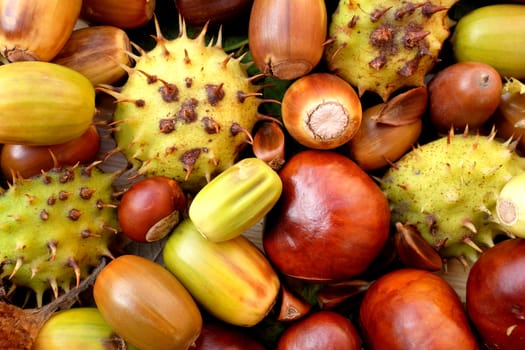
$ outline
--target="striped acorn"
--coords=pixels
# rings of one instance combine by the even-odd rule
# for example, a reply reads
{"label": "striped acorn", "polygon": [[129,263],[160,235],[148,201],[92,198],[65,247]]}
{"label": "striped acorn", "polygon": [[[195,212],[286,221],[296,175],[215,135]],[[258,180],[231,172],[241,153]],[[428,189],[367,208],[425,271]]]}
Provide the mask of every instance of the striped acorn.
{"label": "striped acorn", "polygon": [[189,208],[189,216],[195,226],[201,234],[211,241],[218,242],[237,237],[254,225],[265,216],[278,200],[282,191],[282,183],[277,173],[268,165],[264,161],[257,158],[244,158],[220,174],[197,193]]}
{"label": "striped acorn", "polygon": [[190,350],[201,332],[203,319],[200,310],[192,297],[180,282],[167,269],[153,261],[141,256],[129,254],[124,254],[114,259],[99,272],[93,286],[93,297],[98,309],[108,324],[124,339],[142,350]]}
{"label": "striped acorn", "polygon": [[127,343],[118,335],[115,332],[104,319],[99,310],[95,307],[77,307],[56,312],[47,320],[40,330],[32,348],[34,350],[60,349],[77,350],[82,350],[86,349],[95,350],[116,350],[120,349],[137,350],[133,345]]}
{"label": "striped acorn", "polygon": [[198,303],[207,311],[219,319],[234,325],[250,327],[258,323],[268,314],[275,302],[280,288],[280,282],[276,273],[265,256],[252,242],[242,235],[224,242],[217,243],[206,239],[198,231],[190,219],[186,219],[177,226],[167,240],[163,252],[163,258],[166,266],[186,288]]}
{"label": "striped acorn", "polygon": [[91,26],[75,30],[70,37],[62,49],[53,60],[52,62],[71,68],[81,73],[89,79],[93,85],[102,84],[114,84],[126,75],[126,71],[120,65],[131,66],[131,61],[128,54],[131,50],[131,46],[129,38],[127,34],[124,30],[114,26],[106,25],[99,26]]}
{"label": "striped acorn", "polygon": [[0,52],[9,62],[26,61],[49,61],[57,54],[68,39],[73,30],[82,6],[82,0],[0,0]]}
{"label": "striped acorn", "polygon": [[35,145],[47,145],[63,143],[81,136],[89,127],[92,123],[95,112],[95,91],[90,81],[83,75],[71,69],[53,63],[37,61],[26,61],[7,64],[0,66],[0,86],[7,87],[0,95],[0,143],[11,143]]}
{"label": "striped acorn", "polygon": [[474,61],[486,63],[494,67],[502,76],[520,79],[525,78],[525,66],[522,61],[525,53],[525,4],[495,4],[488,6],[483,6],[470,12],[458,21],[451,39],[453,46],[453,52],[457,62]]}

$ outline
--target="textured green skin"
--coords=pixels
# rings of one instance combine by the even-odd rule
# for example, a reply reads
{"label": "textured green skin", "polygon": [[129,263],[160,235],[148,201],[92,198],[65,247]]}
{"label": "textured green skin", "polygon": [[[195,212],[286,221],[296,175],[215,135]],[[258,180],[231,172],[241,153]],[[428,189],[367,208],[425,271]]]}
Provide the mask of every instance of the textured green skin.
{"label": "textured green skin", "polygon": [[[509,145],[486,136],[475,136],[455,135],[449,138],[444,137],[414,149],[398,161],[386,172],[380,184],[390,203],[392,215],[392,223],[400,222],[404,224],[414,225],[428,242],[437,249],[442,257],[462,257],[472,261],[477,260],[478,252],[463,241],[467,236],[482,249],[492,246],[494,236],[505,232],[497,222],[495,208],[498,195],[502,187],[514,176],[523,172],[525,160],[517,155]],[[469,221],[475,226],[477,234],[463,225]],[[435,220],[434,226],[429,226],[429,221]]]}
{"label": "textured green skin", "polygon": [[[116,142],[126,156],[137,167],[138,172],[147,176],[160,175],[170,177],[178,181],[185,190],[196,192],[216,175],[232,165],[237,159],[239,152],[248,141],[248,137],[243,131],[234,135],[229,131],[233,123],[237,123],[250,133],[258,117],[259,100],[254,97],[247,97],[242,103],[236,95],[240,92],[247,94],[254,93],[258,90],[248,79],[245,68],[238,59],[231,59],[227,64],[223,64],[228,56],[219,45],[205,46],[203,34],[194,39],[189,39],[185,33],[172,41],[161,40],[154,49],[141,56],[137,62],[121,92],[125,100],[143,100],[145,105],[140,107],[131,102],[119,102],[114,115],[116,121],[122,121],[115,132]],[[183,104],[194,97],[199,102],[195,108],[196,120],[190,123],[177,118],[174,131],[165,134],[159,131],[159,121],[176,118]],[[146,77],[139,69],[177,87],[179,92],[177,101],[165,102],[158,90],[163,86],[161,80],[149,84]],[[214,105],[208,101],[205,86],[209,84],[218,85],[223,84],[224,98]],[[194,149],[202,150],[187,178],[188,168],[181,160],[184,153]],[[203,117],[212,118],[219,125],[220,131],[216,133],[209,133],[204,129]],[[191,79],[191,87],[186,86],[187,78]],[[191,62],[186,61],[185,50]]]}
{"label": "textured green skin", "polygon": [[[110,255],[108,246],[115,236],[115,232],[101,227],[105,225],[118,229],[116,209],[112,207],[97,208],[97,200],[107,204],[114,202],[112,198],[114,174],[104,174],[95,168],[91,169],[90,176],[82,173],[84,167],[74,167],[69,181],[60,182],[67,170],[50,170],[46,174],[27,179],[20,179],[0,196],[0,277],[5,281],[12,275],[17,259],[23,258],[23,263],[10,279],[14,285],[28,287],[35,290],[38,304],[42,304],[43,293],[51,287],[50,281],[55,280],[58,287],[68,291],[76,282],[75,270],[69,265],[69,259],[73,258],[79,267],[81,279],[88,275],[92,267],[99,265],[101,256]],[[79,194],[81,186],[96,190],[89,199],[82,199]],[[76,221],[67,217],[72,207],[82,213]],[[54,242],[56,246],[56,256],[50,260],[51,254],[48,242]],[[82,231],[87,229],[93,234],[89,237],[83,239]],[[59,199],[60,190],[68,194],[67,199]],[[52,206],[47,202],[49,197],[55,197],[56,201]],[[42,219],[41,214],[44,209],[48,215],[48,220]]]}
{"label": "textured green skin", "polygon": [[[443,43],[450,33],[446,20],[448,11],[439,11],[428,17],[422,16],[422,9],[418,8],[400,19],[395,19],[396,11],[401,10],[408,4],[420,4],[425,2],[404,2],[388,0],[369,0],[365,1],[345,0],[340,0],[338,6],[330,21],[329,36],[335,40],[326,46],[325,55],[330,69],[353,85],[357,87],[360,95],[367,91],[375,92],[386,101],[393,92],[403,87],[418,86],[424,85],[424,77],[434,65]],[[370,43],[370,34],[382,25],[388,25],[392,30],[394,49],[385,54],[386,63],[382,69],[374,69],[368,64],[374,59],[382,55],[377,47]],[[409,61],[413,60],[422,50],[417,46],[408,48],[401,44],[408,27],[417,26],[422,30],[430,32],[420,43],[425,50],[414,73],[408,76],[401,75],[397,72]],[[458,0],[432,0],[433,5],[450,7]],[[371,15],[377,10],[382,10],[392,7],[377,21],[371,20]],[[353,19],[358,18],[354,26],[349,25]]]}

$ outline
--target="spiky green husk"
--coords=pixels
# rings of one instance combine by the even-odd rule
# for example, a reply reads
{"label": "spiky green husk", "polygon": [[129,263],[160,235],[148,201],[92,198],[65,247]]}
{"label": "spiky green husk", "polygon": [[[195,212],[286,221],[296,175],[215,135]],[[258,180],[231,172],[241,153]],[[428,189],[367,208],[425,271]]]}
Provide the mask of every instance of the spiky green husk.
{"label": "spiky green husk", "polygon": [[258,117],[257,88],[251,82],[246,72],[247,66],[241,63],[239,58],[233,58],[222,50],[220,36],[215,45],[204,46],[205,28],[196,39],[188,38],[183,22],[181,35],[173,40],[166,40],[158,33],[157,44],[155,48],[139,57],[134,68],[130,70],[128,79],[120,91],[118,104],[114,115],[117,126],[115,136],[118,146],[136,167],[139,173],[148,176],[161,175],[176,179],[185,190],[196,192],[216,175],[232,165],[237,159],[239,152],[251,138],[250,133]]}
{"label": "spiky green husk", "polygon": [[60,289],[67,291],[90,273],[92,267],[99,265],[101,256],[110,256],[109,245],[113,240],[119,227],[113,197],[112,181],[116,178],[113,174],[103,173],[93,166],[76,166],[70,168],[54,169],[38,176],[27,179],[18,178],[7,190],[0,195],[0,276],[5,283],[9,283],[12,287],[21,286],[33,289],[36,293],[37,303],[41,306],[44,292],[51,288],[56,296]]}
{"label": "spiky green husk", "polygon": [[329,37],[335,40],[326,46],[325,55],[329,68],[352,84],[357,87],[360,95],[367,91],[375,92],[386,101],[393,92],[403,87],[424,86],[424,77],[434,65],[443,43],[450,33],[447,21],[447,11],[457,0],[408,1],[382,0],[368,0],[364,1],[348,0],[341,0],[333,15],[329,29]]}
{"label": "spiky green husk", "polygon": [[451,134],[414,149],[394,164],[385,174],[380,184],[390,203],[393,223],[399,222],[415,226],[425,239],[444,257],[460,257],[474,262],[482,249],[492,247],[494,237],[504,232],[504,227],[498,224],[495,208],[498,196],[503,186],[514,176],[523,173],[525,166],[525,160],[516,154],[510,141],[503,143],[495,139],[493,133],[489,136]]}

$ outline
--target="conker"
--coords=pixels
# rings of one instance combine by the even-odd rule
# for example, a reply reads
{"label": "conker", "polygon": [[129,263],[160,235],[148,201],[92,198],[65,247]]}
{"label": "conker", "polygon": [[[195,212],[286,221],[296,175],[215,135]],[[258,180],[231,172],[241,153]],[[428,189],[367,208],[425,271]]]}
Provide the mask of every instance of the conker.
{"label": "conker", "polygon": [[404,268],[392,271],[379,277],[369,288],[365,294],[359,310],[359,319],[364,340],[370,350],[381,350],[385,349],[394,350],[440,350],[444,349],[467,350],[477,350],[478,346],[462,304],[454,289],[441,277],[429,271],[410,268]]}
{"label": "conker", "polygon": [[525,239],[507,239],[484,251],[470,269],[466,286],[466,299],[467,313],[489,349],[510,350],[525,348]]}
{"label": "conker", "polygon": [[431,121],[438,131],[446,132],[452,128],[458,131],[463,131],[467,125],[470,130],[477,130],[487,121],[496,110],[501,99],[502,83],[502,78],[496,69],[486,63],[466,61],[453,64],[438,72],[428,84],[429,100],[429,113]]}
{"label": "conker", "polygon": [[326,281],[343,280],[357,275],[363,272],[380,252],[389,235],[390,219],[390,210],[386,197],[372,178],[350,159],[333,151],[304,150],[291,157],[279,173],[283,183],[283,190],[280,199],[267,216],[263,231],[263,245],[268,257],[283,274],[300,279],[315,281]]}
{"label": "conker", "polygon": [[293,324],[283,332],[278,341],[277,350],[308,350],[312,349],[335,350],[341,349],[350,350],[362,350],[362,345],[361,338],[357,330],[353,324],[349,319],[338,313],[331,311],[317,311]]}
{"label": "conker", "polygon": [[122,196],[118,210],[118,216],[119,222],[124,233],[131,239],[140,242],[150,242],[158,240],[166,236],[171,230],[181,219],[182,215],[186,209],[187,203],[185,195],[177,181],[163,176],[155,176],[139,180],[133,184]]}
{"label": "conker", "polygon": [[37,175],[54,167],[73,165],[77,163],[83,164],[87,164],[95,160],[95,158],[100,148],[100,136],[95,126],[91,126],[79,137],[67,142],[59,144],[46,146],[40,146],[17,144],[4,144],[1,151],[0,159],[2,172],[5,177],[11,179],[13,175],[18,175],[24,178],[28,178]]}

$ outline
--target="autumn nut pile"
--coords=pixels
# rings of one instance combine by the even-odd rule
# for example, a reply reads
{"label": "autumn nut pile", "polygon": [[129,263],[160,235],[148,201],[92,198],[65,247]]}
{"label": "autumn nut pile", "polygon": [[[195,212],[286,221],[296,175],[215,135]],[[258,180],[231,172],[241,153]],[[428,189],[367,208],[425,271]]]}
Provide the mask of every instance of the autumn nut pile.
{"label": "autumn nut pile", "polygon": [[[524,301],[525,175],[523,52],[525,33],[525,3],[468,6],[456,0],[387,1],[257,0],[174,1],[166,0],[0,0],[0,172],[0,349],[102,348],[151,350],[182,349],[400,349],[516,349],[525,347]],[[463,281],[451,283],[452,262],[460,262]]]}

